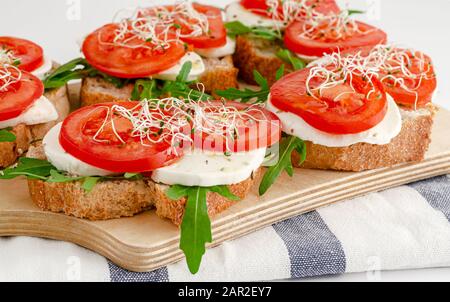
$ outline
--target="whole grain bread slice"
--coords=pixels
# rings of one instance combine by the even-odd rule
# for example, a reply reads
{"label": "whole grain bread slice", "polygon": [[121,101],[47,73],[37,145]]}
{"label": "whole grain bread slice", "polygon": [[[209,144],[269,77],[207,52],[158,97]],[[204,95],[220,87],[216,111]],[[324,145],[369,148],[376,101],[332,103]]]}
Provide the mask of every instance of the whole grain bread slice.
{"label": "whole grain bread slice", "polygon": [[237,37],[236,42],[236,51],[233,57],[234,63],[239,70],[239,78],[246,82],[248,84],[256,85],[257,84],[254,79],[254,70],[257,70],[263,77],[267,79],[270,86],[276,82],[276,71],[284,64],[286,69],[285,69],[287,73],[293,71],[292,66],[286,63],[276,56],[277,52],[282,48],[280,44],[276,42],[258,38],[254,38],[247,35],[242,35]]}
{"label": "whole grain bread slice", "polygon": [[[113,84],[99,77],[88,77],[83,80],[80,94],[81,106],[87,106],[107,102],[117,102],[129,100],[134,87],[134,83],[130,83],[120,88],[115,87]],[[214,92],[217,90],[224,90],[233,87],[238,88],[238,83],[237,79],[238,71],[234,66],[232,56],[228,56],[221,58],[203,58],[206,70],[204,74],[199,78],[199,82],[203,84],[205,88],[205,92],[215,95]],[[196,89],[195,85],[191,88]]]}
{"label": "whole grain bread slice", "polygon": [[359,172],[360,171],[389,167],[403,163],[423,161],[425,155],[431,141],[431,134],[433,122],[433,118],[437,109],[433,105],[416,111],[405,110],[401,109],[402,117],[402,129],[399,135],[392,140],[391,143],[384,145],[375,145],[364,143],[360,143],[345,147],[333,148],[315,144],[311,142],[306,142],[307,152],[307,158],[303,165],[299,166],[300,158],[299,154],[294,152],[292,158],[294,165],[302,168]]}
{"label": "whole grain bread slice", "polygon": [[16,136],[16,140],[13,142],[0,142],[0,168],[5,168],[15,163],[19,157],[23,155],[29,148],[32,143],[36,141],[41,140],[50,129],[59,122],[63,120],[68,114],[70,110],[70,105],[66,86],[48,91],[44,94],[54,105],[59,115],[58,120],[42,124],[34,125],[30,126],[22,124],[16,126],[10,131]]}
{"label": "whole grain bread slice", "polygon": [[[27,180],[32,201],[42,210],[54,212],[91,220],[105,220],[132,216],[155,207],[157,215],[162,218],[171,220],[177,227],[181,224],[185,209],[186,199],[175,201],[169,199],[165,193],[169,186],[154,183],[151,179],[146,178],[141,180],[108,180],[100,181],[89,194],[83,190],[81,181],[65,183],[50,183],[39,180]],[[209,193],[207,197],[208,212],[211,218],[224,211],[236,203],[216,193]],[[257,171],[250,178],[238,184],[229,186],[230,191],[242,199],[245,198],[256,181]],[[26,156],[39,159],[46,159],[42,146],[32,147]]]}

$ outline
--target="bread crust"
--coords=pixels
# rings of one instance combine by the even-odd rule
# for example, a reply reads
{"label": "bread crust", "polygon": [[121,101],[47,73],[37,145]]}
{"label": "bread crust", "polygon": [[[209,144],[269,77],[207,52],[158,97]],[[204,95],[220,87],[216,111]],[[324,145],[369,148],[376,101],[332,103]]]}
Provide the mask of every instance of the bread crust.
{"label": "bread crust", "polygon": [[256,85],[253,72],[257,70],[263,77],[267,79],[270,86],[276,82],[276,73],[282,65],[286,65],[286,73],[291,72],[292,70],[292,66],[284,62],[275,55],[280,48],[276,43],[260,39],[251,38],[245,35],[242,36],[238,36],[236,40],[236,51],[233,57],[235,66],[239,69],[239,78],[249,84]]}
{"label": "bread crust", "polygon": [[[117,102],[128,101],[131,97],[132,92],[134,87],[134,83],[130,83],[121,88],[117,88],[111,83],[99,77],[88,77],[83,80],[82,84],[80,97],[81,101],[81,106],[87,106],[107,102]],[[207,93],[212,94],[217,97],[214,92],[217,90],[224,90],[233,87],[238,88],[238,83],[237,79],[238,71],[234,66],[232,56],[228,56],[221,58],[203,58],[206,70],[204,74],[199,78],[199,82],[203,84]],[[193,85],[192,89],[197,89],[197,85]]]}
{"label": "bread crust", "polygon": [[[187,199],[183,198],[177,201],[170,200],[166,195],[165,192],[167,190],[168,186],[157,184],[153,182],[149,182],[148,184],[154,198],[156,210],[156,214],[161,218],[168,219],[177,226],[181,225],[186,206]],[[207,197],[208,212],[209,217],[213,217],[237,203],[237,201],[232,201],[216,193],[208,192]],[[250,178],[238,184],[229,186],[230,193],[231,192],[242,200],[249,194],[249,192],[254,185],[259,174],[260,169],[252,174]]]}
{"label": "bread crust", "polygon": [[50,129],[59,122],[63,120],[68,114],[70,110],[70,106],[66,86],[60,88],[51,90],[44,94],[54,105],[59,115],[58,120],[42,124],[29,126],[22,124],[13,127],[12,132],[16,136],[16,140],[13,142],[0,142],[0,168],[5,168],[15,163],[19,157],[29,150],[30,144],[38,140],[41,140]]}
{"label": "bread crust", "polygon": [[416,162],[424,160],[425,155],[431,141],[431,134],[435,109],[431,107],[429,114],[419,115],[415,117],[404,117],[403,122],[402,129],[399,135],[392,140],[392,142],[386,145],[373,145],[365,143],[359,143],[347,147],[333,148],[315,144],[311,142],[306,142],[307,152],[307,158],[303,165],[299,166],[300,158],[298,153],[294,152],[292,158],[294,166],[303,168],[316,169],[346,171],[352,171],[356,172],[388,167],[409,162]]}
{"label": "bread crust", "polygon": [[37,206],[43,210],[59,213],[63,213],[67,215],[90,220],[100,220],[113,219],[123,217],[130,217],[152,207],[152,199],[151,192],[143,179],[134,181],[124,180],[111,180],[99,182],[88,194],[82,187],[82,183],[78,181],[66,183],[50,183],[37,180],[28,180],[29,191],[32,199]]}
{"label": "bread crust", "polygon": [[[80,181],[65,183],[50,183],[39,180],[28,180],[29,192],[34,203],[43,210],[59,213],[90,220],[105,220],[123,217],[130,217],[152,208],[156,207],[158,217],[171,220],[177,227],[181,224],[185,209],[186,198],[176,201],[170,200],[164,192],[170,187],[156,183],[149,179],[141,180],[107,180],[99,182],[89,194],[85,192]],[[209,214],[212,218],[238,202],[229,200],[216,193],[208,193],[207,201]],[[230,191],[241,199],[245,198],[256,181],[259,171],[255,171],[250,178],[238,184],[229,186]],[[42,146],[32,147],[26,156],[30,157],[45,160],[45,153]]]}

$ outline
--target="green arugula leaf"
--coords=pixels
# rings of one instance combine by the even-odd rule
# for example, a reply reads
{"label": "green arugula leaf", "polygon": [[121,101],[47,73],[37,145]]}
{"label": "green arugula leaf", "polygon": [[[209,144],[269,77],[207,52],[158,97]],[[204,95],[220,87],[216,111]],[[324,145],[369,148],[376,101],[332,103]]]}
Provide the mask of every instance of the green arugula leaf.
{"label": "green arugula leaf", "polygon": [[254,70],[254,77],[256,81],[260,87],[259,91],[247,88],[242,90],[235,88],[230,88],[226,90],[217,90],[216,94],[228,100],[232,100],[239,101],[243,103],[248,103],[253,100],[255,100],[255,103],[263,103],[267,101],[270,92],[270,88],[267,81],[258,71]]}
{"label": "green arugula leaf", "polygon": [[175,81],[165,81],[163,86],[161,90],[161,95],[187,99],[189,98],[196,101],[204,101],[212,98],[211,96],[203,92],[193,89],[189,86],[196,83],[195,81],[189,82],[188,78],[192,68],[192,62],[187,62],[183,64],[180,72]]}
{"label": "green arugula leaf", "polygon": [[206,251],[206,243],[212,243],[212,237],[211,222],[208,214],[207,203],[207,188],[195,187],[188,191],[187,201],[181,229],[180,248],[184,253],[186,257],[189,269],[192,274],[196,274],[199,270],[202,258]]}
{"label": "green arugula leaf", "polygon": [[282,36],[281,32],[271,28],[265,27],[259,27],[257,26],[253,27],[249,27],[238,21],[233,21],[225,24],[227,31],[229,37],[234,38],[239,35],[249,34],[253,37],[258,38],[274,41],[275,40],[281,40]]}
{"label": "green arugula leaf", "polygon": [[202,258],[206,251],[206,244],[212,242],[212,237],[211,222],[208,214],[207,201],[207,196],[208,192],[214,192],[226,198],[235,201],[240,199],[230,192],[228,186],[198,187],[189,187],[178,185],[173,185],[166,192],[166,196],[172,200],[177,201],[185,197],[187,198],[185,212],[181,228],[180,249],[184,252],[189,269],[192,274],[196,274],[199,270]]}
{"label": "green arugula leaf", "polygon": [[360,14],[364,14],[367,12],[360,10],[355,10],[349,9],[348,12],[349,15]]}
{"label": "green arugula leaf", "polygon": [[160,97],[161,93],[162,92],[158,89],[157,82],[157,81],[153,79],[138,79],[140,80],[136,80],[133,91],[132,92],[131,99],[134,100],[138,100],[138,101],[146,99],[148,100],[153,99]]}
{"label": "green arugula leaf", "polygon": [[84,179],[84,177],[70,177],[63,174],[58,171],[54,170],[51,170],[50,172],[50,176],[48,177],[46,181],[52,183],[63,183],[76,181]]}
{"label": "green arugula leaf", "polygon": [[267,170],[262,180],[260,185],[259,192],[260,196],[264,195],[268,190],[272,186],[283,171],[287,172],[289,176],[293,177],[294,168],[292,162],[292,152],[297,151],[300,155],[301,159],[300,164],[304,162],[306,158],[306,147],[304,141],[299,138],[292,136],[284,138],[280,144],[280,155],[278,163]]}
{"label": "green arugula leaf", "polygon": [[67,84],[69,81],[74,80],[82,79],[89,76],[92,77],[99,76],[119,88],[123,87],[127,82],[127,80],[124,80],[110,76],[93,68],[84,58],[77,58],[61,66],[47,76],[43,81],[45,89],[50,89],[59,88]]}
{"label": "green arugula leaf", "polygon": [[281,79],[284,76],[285,72],[285,66],[284,64],[277,70],[276,75],[276,79],[277,81]]}
{"label": "green arugula leaf", "polygon": [[12,129],[2,129],[4,130],[0,130],[0,143],[3,142],[14,142],[16,139],[16,137],[14,133],[10,132]]}
{"label": "green arugula leaf", "polygon": [[279,51],[278,50],[277,55],[280,59],[293,66],[294,70],[300,70],[305,68],[306,66],[305,62],[299,58],[295,56],[292,52],[286,49],[283,49]]}
{"label": "green arugula leaf", "polygon": [[13,179],[20,176],[27,176],[28,178],[35,179],[47,180],[50,175],[50,170],[58,170],[54,166],[47,161],[29,158],[20,158],[18,164],[13,167],[7,168],[0,172],[0,179]]}
{"label": "green arugula leaf", "polygon": [[172,185],[166,192],[166,196],[170,199],[176,201],[177,201],[187,196],[189,191],[190,187],[183,186],[179,185]]}
{"label": "green arugula leaf", "polygon": [[187,83],[189,75],[192,69],[192,62],[188,61],[185,63],[184,63],[176,79],[176,82],[185,83]]}
{"label": "green arugula leaf", "polygon": [[125,179],[130,180],[138,180],[143,178],[142,174],[138,173],[125,173],[124,176]]}
{"label": "green arugula leaf", "polygon": [[102,178],[100,177],[86,177],[83,182],[82,187],[87,193],[90,193],[96,185]]}

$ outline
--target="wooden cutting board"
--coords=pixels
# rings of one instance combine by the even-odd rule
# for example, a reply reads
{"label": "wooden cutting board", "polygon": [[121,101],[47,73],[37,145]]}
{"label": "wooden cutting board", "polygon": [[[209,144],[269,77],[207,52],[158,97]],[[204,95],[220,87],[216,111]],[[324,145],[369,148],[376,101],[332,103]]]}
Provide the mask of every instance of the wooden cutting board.
{"label": "wooden cutting board", "polygon": [[[424,162],[399,165],[392,168],[356,173],[308,170],[298,169],[292,179],[284,174],[267,194],[261,198],[257,196],[257,186],[247,199],[239,203],[213,220],[213,233],[214,243],[210,246],[216,246],[227,240],[231,240],[278,222],[340,201],[415,181],[431,177],[450,173],[450,111],[440,110],[436,117],[431,146]],[[183,253],[178,249],[179,241],[179,230],[169,222],[158,218],[152,210],[135,217],[108,221],[92,222],[62,215],[40,211],[30,200],[25,179],[19,179],[12,181],[0,181],[0,236],[23,235],[49,238],[73,242],[92,250],[108,258],[118,265],[129,270],[141,272],[150,271],[183,259]]]}

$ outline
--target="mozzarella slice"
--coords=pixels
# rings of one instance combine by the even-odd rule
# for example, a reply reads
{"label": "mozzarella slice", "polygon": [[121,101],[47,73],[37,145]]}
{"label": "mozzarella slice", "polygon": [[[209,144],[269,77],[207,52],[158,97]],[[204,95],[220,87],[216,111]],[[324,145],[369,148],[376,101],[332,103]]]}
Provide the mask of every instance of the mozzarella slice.
{"label": "mozzarella slice", "polygon": [[236,42],[235,40],[228,37],[227,38],[227,42],[224,46],[215,48],[198,49],[200,48],[195,49],[195,52],[203,57],[210,58],[219,58],[234,54],[236,49]]}
{"label": "mozzarella slice", "polygon": [[187,81],[192,81],[196,80],[204,73],[206,69],[202,59],[199,55],[194,52],[188,52],[176,65],[171,68],[151,77],[157,79],[175,81],[180,72],[183,65],[187,62],[192,62],[192,68]]}
{"label": "mozzarella slice", "polygon": [[53,67],[53,63],[52,60],[45,56],[44,55],[44,60],[43,65],[38,68],[32,72],[31,73],[40,79],[43,80],[47,74],[51,71]]}
{"label": "mozzarella slice", "polygon": [[59,139],[62,123],[59,123],[51,129],[43,139],[43,143],[44,151],[49,162],[55,166],[58,170],[67,172],[72,175],[81,176],[105,176],[112,175],[113,173],[93,166],[85,163],[74,157],[65,151],[60,144]]}
{"label": "mozzarella slice", "polygon": [[295,54],[296,56],[302,60],[307,63],[310,63],[315,61],[319,59],[320,59],[320,57],[314,56],[309,56],[296,53]]}
{"label": "mozzarella slice", "polygon": [[229,157],[222,153],[211,152],[195,150],[191,153],[186,155],[173,165],[159,169],[153,172],[152,178],[155,182],[167,185],[199,186],[206,187],[221,185],[230,185],[239,183],[249,178],[262,164],[265,158],[266,153],[266,149],[260,149],[249,152],[231,153]]}
{"label": "mozzarella slice", "polygon": [[40,96],[42,97],[35,101],[31,107],[27,109],[24,113],[15,118],[3,121],[0,121],[0,129],[11,127],[14,127],[20,124],[30,125],[34,125],[41,124],[57,120],[58,118],[58,113],[55,107],[45,96]]}
{"label": "mozzarella slice", "polygon": [[244,8],[240,3],[236,2],[226,7],[225,11],[228,21],[238,21],[249,27],[257,26],[264,27],[273,27],[279,29],[283,29],[288,25],[281,21],[276,21],[268,17],[265,17],[254,13]]}
{"label": "mozzarella slice", "polygon": [[402,117],[399,109],[392,97],[388,95],[388,110],[386,115],[380,123],[371,129],[360,133],[340,135],[325,133],[311,126],[300,117],[292,113],[282,111],[276,108],[269,100],[267,104],[267,109],[273,112],[279,117],[282,122],[284,132],[291,135],[294,135],[304,140],[313,142],[315,144],[331,147],[346,147],[358,143],[366,143],[376,145],[384,145],[389,143],[400,133],[402,126]]}

